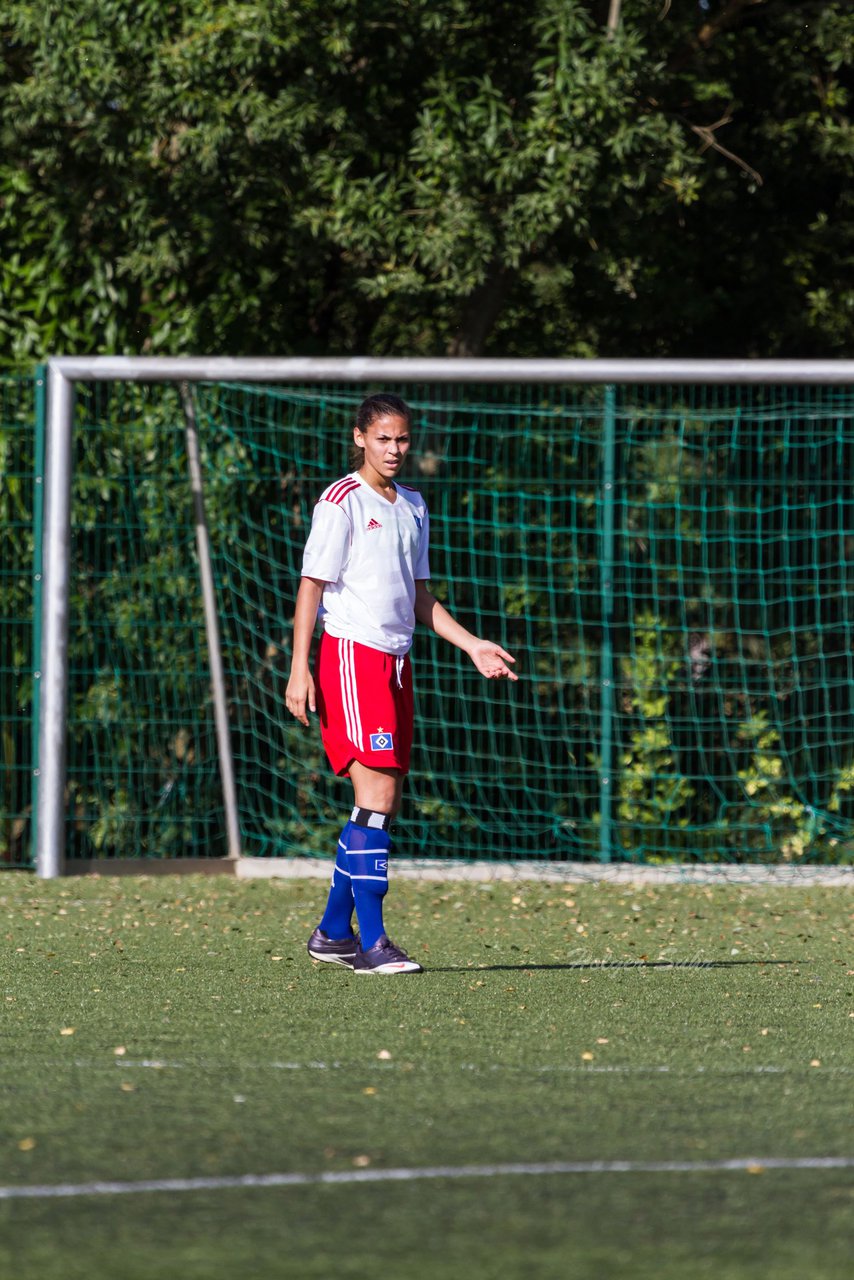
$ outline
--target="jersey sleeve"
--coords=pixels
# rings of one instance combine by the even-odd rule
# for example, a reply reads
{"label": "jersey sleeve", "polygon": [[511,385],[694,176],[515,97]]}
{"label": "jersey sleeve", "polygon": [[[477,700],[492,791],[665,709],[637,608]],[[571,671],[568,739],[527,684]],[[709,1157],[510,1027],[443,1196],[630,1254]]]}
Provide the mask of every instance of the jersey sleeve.
{"label": "jersey sleeve", "polygon": [[430,527],[429,514],[425,506],[422,518],[421,531],[419,542],[418,552],[415,563],[413,576],[416,581],[429,580],[430,576],[429,559],[429,539]]}
{"label": "jersey sleeve", "polygon": [[302,575],[331,583],[337,582],[348,556],[351,539],[351,528],[349,516],[340,505],[321,499],[314,508],[311,529],[303,553]]}

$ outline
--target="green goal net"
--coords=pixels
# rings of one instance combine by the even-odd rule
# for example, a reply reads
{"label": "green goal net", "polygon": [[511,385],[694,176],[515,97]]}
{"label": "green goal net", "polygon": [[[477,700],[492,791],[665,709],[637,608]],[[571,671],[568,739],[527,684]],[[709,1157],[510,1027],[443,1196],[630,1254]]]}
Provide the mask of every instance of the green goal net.
{"label": "green goal net", "polygon": [[[413,768],[395,840],[401,856],[512,861],[851,862],[854,848],[854,595],[854,389],[809,387],[409,385],[394,387],[413,407],[416,432],[405,481],[421,489],[431,510],[432,589],[468,628],[498,641],[517,657],[518,684],[484,682],[464,655],[419,629],[415,639],[416,733]],[[176,388],[98,383],[78,390],[72,518],[68,851],[71,857],[207,857],[226,850],[180,398]],[[354,410],[371,387],[339,384],[278,387],[203,383],[194,386],[244,852],[263,858],[331,855],[349,797],[347,784],[330,776],[316,733],[293,722],[284,705],[295,594],[313,504],[326,484],[344,472]]]}

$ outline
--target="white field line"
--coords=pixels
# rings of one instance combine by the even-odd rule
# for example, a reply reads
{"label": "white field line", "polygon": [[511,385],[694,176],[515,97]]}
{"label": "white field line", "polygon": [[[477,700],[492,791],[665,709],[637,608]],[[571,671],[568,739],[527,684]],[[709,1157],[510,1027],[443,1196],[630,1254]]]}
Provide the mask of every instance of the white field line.
{"label": "white field line", "polygon": [[[626,1064],[519,1064],[507,1065],[495,1063],[489,1065],[461,1062],[449,1068],[443,1074],[458,1072],[474,1075],[504,1073],[527,1075],[589,1075],[606,1074],[639,1075],[667,1074],[677,1077],[705,1076],[727,1078],[763,1075],[854,1075],[854,1068],[843,1066],[789,1066],[763,1065],[735,1067],[714,1067],[700,1066],[684,1068],[661,1064],[633,1066]],[[414,1064],[409,1061],[369,1061],[358,1063],[335,1060],[283,1061],[233,1061],[229,1063],[148,1058],[112,1057],[108,1059],[75,1059],[75,1069],[90,1071],[112,1066],[121,1070],[192,1071],[214,1071],[221,1076],[225,1072],[244,1071],[319,1072],[360,1070],[387,1073],[409,1074],[426,1070],[434,1077],[437,1073],[434,1064]]]}
{"label": "white field line", "polygon": [[644,1174],[744,1172],[755,1173],[777,1170],[854,1170],[854,1156],[789,1158],[757,1157],[703,1161],[571,1161],[353,1170],[340,1172],[248,1174],[235,1176],[155,1179],[132,1181],[98,1181],[75,1183],[0,1186],[0,1200],[71,1198],[101,1196],[335,1185],[402,1183],[447,1179],[640,1173]]}

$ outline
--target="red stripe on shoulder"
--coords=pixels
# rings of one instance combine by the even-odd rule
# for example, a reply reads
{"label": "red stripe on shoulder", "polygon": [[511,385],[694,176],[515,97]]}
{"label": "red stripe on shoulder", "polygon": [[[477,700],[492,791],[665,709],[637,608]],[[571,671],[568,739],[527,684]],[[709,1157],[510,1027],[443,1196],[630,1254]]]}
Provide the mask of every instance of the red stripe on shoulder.
{"label": "red stripe on shoulder", "polygon": [[323,495],[321,499],[339,505],[348,494],[359,488],[359,483],[348,478],[335,484]]}

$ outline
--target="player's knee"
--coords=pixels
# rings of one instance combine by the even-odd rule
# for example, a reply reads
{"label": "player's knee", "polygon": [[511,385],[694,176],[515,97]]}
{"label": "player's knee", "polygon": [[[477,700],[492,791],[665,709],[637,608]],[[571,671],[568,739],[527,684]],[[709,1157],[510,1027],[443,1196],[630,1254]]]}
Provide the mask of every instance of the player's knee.
{"label": "player's knee", "polygon": [[403,788],[403,776],[399,770],[393,769],[383,770],[364,767],[351,766],[351,776],[354,786],[354,796],[356,805],[361,808],[388,815],[391,819],[399,812]]}
{"label": "player's knee", "polygon": [[395,820],[399,814],[402,804],[402,798],[400,795],[396,795],[391,802],[387,810],[390,822]]}

